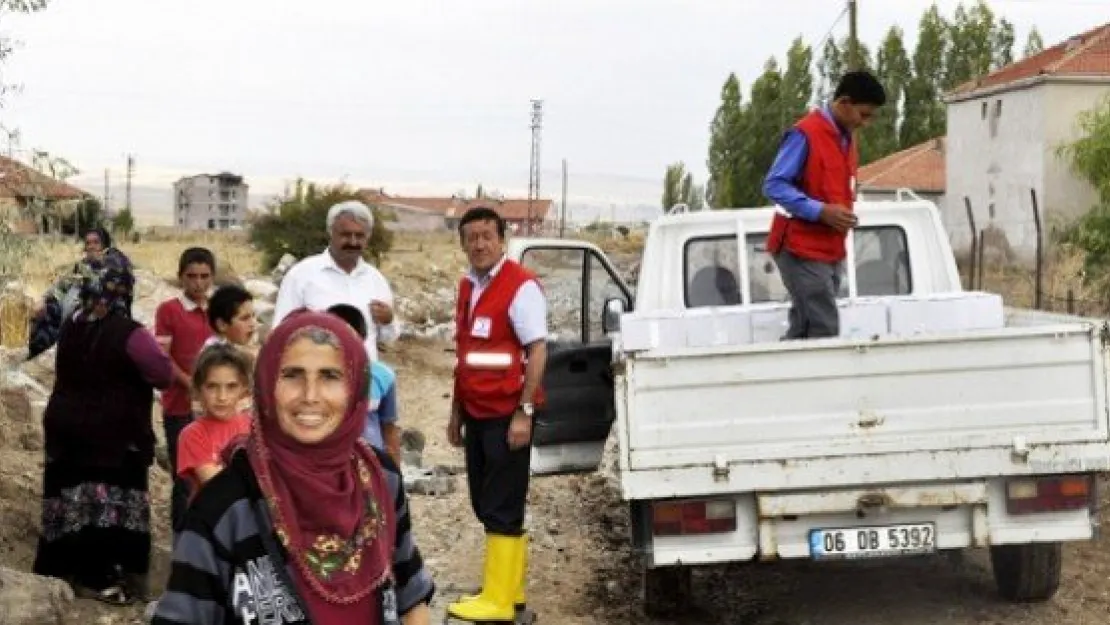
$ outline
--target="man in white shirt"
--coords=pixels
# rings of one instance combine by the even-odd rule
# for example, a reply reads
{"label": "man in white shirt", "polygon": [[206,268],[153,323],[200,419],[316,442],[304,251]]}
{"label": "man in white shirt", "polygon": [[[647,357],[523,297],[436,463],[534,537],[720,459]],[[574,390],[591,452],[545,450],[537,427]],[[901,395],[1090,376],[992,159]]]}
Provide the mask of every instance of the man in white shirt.
{"label": "man in white shirt", "polygon": [[304,258],[290,269],[282,280],[276,302],[272,326],[276,327],[284,317],[300,307],[322,312],[337,304],[348,304],[360,310],[366,318],[368,331],[365,344],[372,361],[378,358],[378,343],[390,344],[398,338],[400,328],[393,311],[393,295],[389,283],[379,270],[365,261],[363,255],[372,229],[374,216],[370,208],[356,199],[338,203],[329,209],[326,225],[331,239],[328,248],[319,254]]}

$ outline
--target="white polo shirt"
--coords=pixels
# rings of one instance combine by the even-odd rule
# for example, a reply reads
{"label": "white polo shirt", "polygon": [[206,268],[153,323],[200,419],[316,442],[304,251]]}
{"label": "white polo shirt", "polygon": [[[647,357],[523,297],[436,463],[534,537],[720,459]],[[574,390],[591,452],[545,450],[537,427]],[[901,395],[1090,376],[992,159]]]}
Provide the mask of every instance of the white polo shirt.
{"label": "white polo shirt", "polygon": [[366,319],[368,330],[365,346],[372,360],[378,360],[377,346],[379,341],[388,344],[393,342],[399,337],[400,329],[399,321],[395,311],[393,323],[383,326],[373,323],[369,309],[370,301],[377,300],[394,306],[394,299],[390,285],[378,269],[361,259],[355,269],[349,273],[338,266],[329,252],[325,251],[319,254],[302,259],[291,268],[282,280],[275,306],[272,326],[275,327],[291,312],[302,307],[322,312],[337,304],[348,304],[361,311]]}

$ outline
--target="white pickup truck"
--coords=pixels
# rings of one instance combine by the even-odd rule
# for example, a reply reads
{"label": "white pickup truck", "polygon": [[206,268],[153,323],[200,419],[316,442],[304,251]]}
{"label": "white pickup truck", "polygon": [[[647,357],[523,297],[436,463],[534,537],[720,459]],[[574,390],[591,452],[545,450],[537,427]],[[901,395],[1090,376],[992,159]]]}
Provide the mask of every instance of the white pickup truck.
{"label": "white pickup truck", "polygon": [[[1000,307],[997,322],[922,332],[857,327],[866,314],[842,312],[841,338],[782,342],[788,298],[764,245],[773,208],[671,214],[653,221],[646,239],[635,297],[601,250],[588,242],[562,239],[515,239],[508,253],[538,273],[552,295],[553,335],[546,378],[549,406],[535,418],[534,475],[597,471],[614,421],[622,498],[629,502],[634,548],[643,556],[646,608],[670,604],[689,587],[689,566],[780,559],[880,558],[989,547],[998,592],[1012,602],[1050,599],[1059,586],[1063,541],[1090,540],[1097,528],[1096,474],[1110,469],[1110,406],[1107,395],[1110,330],[1099,320]],[[859,226],[849,240],[841,311],[954,296],[962,291],[954,256],[935,205],[925,200],[858,203]]]}

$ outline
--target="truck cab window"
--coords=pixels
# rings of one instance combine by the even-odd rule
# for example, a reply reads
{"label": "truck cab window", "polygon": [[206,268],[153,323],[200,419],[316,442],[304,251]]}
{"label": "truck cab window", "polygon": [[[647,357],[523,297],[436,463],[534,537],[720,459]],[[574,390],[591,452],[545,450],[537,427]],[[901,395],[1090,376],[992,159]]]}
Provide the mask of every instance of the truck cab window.
{"label": "truck cab window", "polygon": [[737,260],[737,247],[735,237],[695,238],[686,243],[684,274],[686,308],[713,306],[735,305],[741,303],[741,296],[739,280],[739,264]]}
{"label": "truck cab window", "polygon": [[536,275],[545,293],[548,305],[549,333],[553,335],[557,342],[584,342],[582,317],[581,294],[587,259],[585,250],[568,248],[540,248],[526,250],[520,263]]}
{"label": "truck cab window", "polygon": [[[854,234],[857,290],[860,296],[906,295],[912,292],[912,277],[909,263],[908,246],[904,230],[897,226],[859,227]],[[685,299],[687,308],[739,304],[741,300],[738,284],[739,268],[736,259],[736,236],[696,238],[687,242],[685,252]],[[786,302],[789,297],[771,255],[766,251],[766,233],[754,233],[747,236],[746,245],[751,303]],[[839,297],[848,297],[848,280],[842,280]]]}

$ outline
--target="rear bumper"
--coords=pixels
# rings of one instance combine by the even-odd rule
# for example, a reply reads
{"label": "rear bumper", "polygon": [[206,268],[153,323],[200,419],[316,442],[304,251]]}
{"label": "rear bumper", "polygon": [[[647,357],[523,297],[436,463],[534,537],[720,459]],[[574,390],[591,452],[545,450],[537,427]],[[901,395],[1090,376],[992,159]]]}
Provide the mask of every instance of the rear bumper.
{"label": "rear bumper", "polygon": [[737,522],[735,531],[717,534],[651,537],[649,505],[634,505],[634,525],[638,528],[637,545],[643,552],[649,566],[697,565],[743,561],[810,558],[809,538],[811,530],[930,523],[935,526],[937,550],[946,550],[995,545],[1088,540],[1094,537],[1097,518],[1092,509],[1010,516],[1006,510],[1004,479],[993,479],[974,482],[925,484],[784,493],[740,494],[729,496],[736,504]]}

